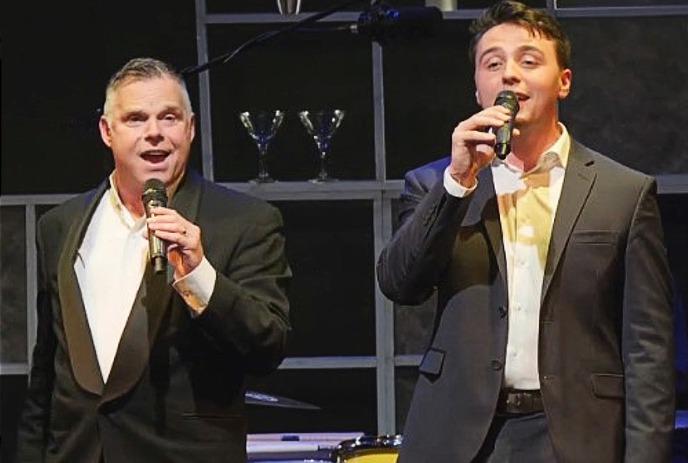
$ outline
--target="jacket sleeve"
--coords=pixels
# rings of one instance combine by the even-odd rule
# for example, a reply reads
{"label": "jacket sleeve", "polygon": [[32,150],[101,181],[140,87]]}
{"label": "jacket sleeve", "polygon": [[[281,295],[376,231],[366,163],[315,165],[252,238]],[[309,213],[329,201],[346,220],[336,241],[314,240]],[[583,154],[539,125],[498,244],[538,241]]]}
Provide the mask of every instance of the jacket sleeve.
{"label": "jacket sleeve", "polygon": [[283,358],[290,326],[289,319],[289,305],[286,293],[287,283],[291,276],[285,253],[285,241],[282,230],[283,226],[281,215],[275,207],[269,207],[254,224],[246,228],[228,263],[222,269],[218,268],[214,290],[207,307],[194,321],[220,346],[228,344],[243,357],[247,371],[254,373],[266,373],[277,367]]}
{"label": "jacket sleeve", "polygon": [[625,462],[670,461],[672,437],[674,428],[675,390],[673,320],[671,301],[670,276],[656,196],[656,183],[649,178],[641,191],[629,233],[625,255],[625,279],[623,301],[622,351],[625,374],[626,419],[625,430]]}
{"label": "jacket sleeve", "polygon": [[442,272],[449,261],[454,240],[463,215],[471,199],[471,195],[464,198],[457,198],[448,194],[444,187],[441,174],[431,182],[418,176],[415,170],[405,176],[405,189],[401,196],[400,219],[400,227],[379,257],[377,265],[377,276],[381,291],[390,299],[402,304],[415,305],[423,302],[430,296]]}
{"label": "jacket sleeve", "polygon": [[52,310],[45,265],[44,249],[40,223],[39,221],[37,242],[38,252],[37,324],[36,343],[34,348],[27,392],[18,430],[17,462],[43,462],[48,427],[50,420],[50,409],[54,377],[54,359],[56,348],[56,339],[53,329]]}

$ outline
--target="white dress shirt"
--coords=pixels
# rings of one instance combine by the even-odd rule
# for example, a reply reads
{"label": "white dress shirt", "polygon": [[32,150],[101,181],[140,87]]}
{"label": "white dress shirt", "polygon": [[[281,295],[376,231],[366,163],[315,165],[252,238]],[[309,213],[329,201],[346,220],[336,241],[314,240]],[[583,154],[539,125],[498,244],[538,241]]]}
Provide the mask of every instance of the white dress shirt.
{"label": "white dress shirt", "polygon": [[[78,252],[74,265],[98,362],[104,381],[108,379],[122,334],[145,271],[148,260],[148,249],[147,230],[145,217],[136,218],[123,206],[114,184],[114,176],[110,175],[110,187],[102,196],[91,219]],[[214,289],[216,274],[212,266],[204,257],[202,263],[188,275],[175,281],[173,286],[186,302],[193,316],[199,315],[207,305]]]}
{"label": "white dress shirt", "polygon": [[[497,195],[507,269],[508,297],[508,335],[505,365],[505,386],[517,389],[539,389],[538,360],[538,348],[541,295],[548,247],[551,236],[552,226],[560,196],[571,142],[569,134],[563,124],[559,124],[561,134],[554,144],[541,155],[537,165],[527,173],[514,166],[511,153],[504,161],[495,158],[491,166],[495,190]],[[452,178],[447,167],[444,173],[444,187],[452,196],[463,197],[471,193],[477,185],[470,189],[465,188]]]}

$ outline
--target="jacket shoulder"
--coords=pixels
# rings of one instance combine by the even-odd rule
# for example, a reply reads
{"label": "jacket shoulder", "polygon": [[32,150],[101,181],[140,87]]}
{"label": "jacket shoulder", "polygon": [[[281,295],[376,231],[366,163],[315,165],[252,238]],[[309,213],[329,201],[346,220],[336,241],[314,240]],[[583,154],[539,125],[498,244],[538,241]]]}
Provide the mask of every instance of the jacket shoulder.
{"label": "jacket shoulder", "polygon": [[38,229],[42,231],[48,231],[52,233],[66,231],[71,225],[75,219],[81,218],[84,211],[95,197],[99,189],[97,188],[77,195],[71,198],[42,214],[38,220]]}
{"label": "jacket shoulder", "polygon": [[572,155],[579,159],[585,163],[594,163],[596,171],[599,175],[613,177],[615,181],[628,185],[643,185],[653,181],[655,177],[629,167],[574,140],[572,143]]}

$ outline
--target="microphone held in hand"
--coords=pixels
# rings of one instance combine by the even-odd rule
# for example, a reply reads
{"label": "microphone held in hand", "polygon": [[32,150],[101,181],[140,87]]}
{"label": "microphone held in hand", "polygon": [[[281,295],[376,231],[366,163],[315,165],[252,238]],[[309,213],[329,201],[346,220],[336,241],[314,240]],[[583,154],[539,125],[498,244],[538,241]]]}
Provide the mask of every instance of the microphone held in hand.
{"label": "microphone held in hand", "polygon": [[496,140],[494,150],[498,158],[503,160],[511,150],[511,140],[515,118],[520,108],[516,94],[513,91],[505,90],[500,92],[497,96],[494,104],[503,106],[510,110],[511,116],[509,120],[500,127],[496,129]]}
{"label": "microphone held in hand", "polygon": [[[142,201],[144,206],[146,217],[152,217],[151,210],[154,207],[166,207],[167,203],[167,196],[165,186],[162,181],[153,178],[148,180],[144,184],[144,190],[142,196]],[[165,242],[149,230],[148,234],[149,248],[149,256],[155,273],[161,273],[166,270],[167,264],[166,250],[167,246]]]}

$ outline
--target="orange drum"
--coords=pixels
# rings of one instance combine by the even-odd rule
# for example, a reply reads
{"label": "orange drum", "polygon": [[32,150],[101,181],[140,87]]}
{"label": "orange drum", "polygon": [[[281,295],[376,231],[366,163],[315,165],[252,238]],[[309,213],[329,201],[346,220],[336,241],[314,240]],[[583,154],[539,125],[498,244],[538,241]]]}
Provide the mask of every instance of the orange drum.
{"label": "orange drum", "polygon": [[381,436],[364,436],[354,439],[342,441],[332,452],[332,461],[336,463],[394,463],[397,461],[399,449],[402,442],[402,435],[383,435]]}

